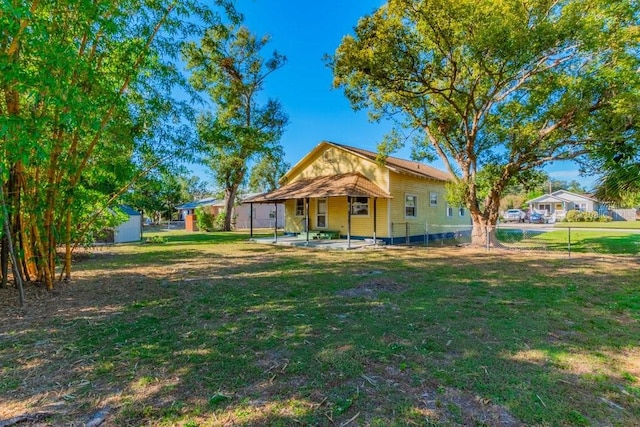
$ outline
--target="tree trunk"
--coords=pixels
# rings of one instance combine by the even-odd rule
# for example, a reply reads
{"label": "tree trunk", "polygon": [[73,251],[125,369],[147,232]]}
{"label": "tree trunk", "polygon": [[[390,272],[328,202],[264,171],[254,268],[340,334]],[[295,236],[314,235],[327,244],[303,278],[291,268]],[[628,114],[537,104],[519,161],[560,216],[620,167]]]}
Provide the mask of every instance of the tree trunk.
{"label": "tree trunk", "polygon": [[22,261],[22,269],[23,277],[26,282],[31,282],[31,276],[36,276],[36,266],[33,260],[33,252],[29,246],[24,244],[26,240],[25,235],[26,230],[23,224],[22,215],[20,212],[17,217],[18,223],[18,227],[17,227],[19,231],[16,237],[18,240],[17,245],[22,256],[21,263]]}
{"label": "tree trunk", "polygon": [[6,288],[8,279],[8,261],[9,263],[8,254],[8,241],[7,236],[3,234],[1,241],[0,255],[1,273],[0,272],[1,278],[0,288]]}
{"label": "tree trunk", "polygon": [[19,255],[19,264],[22,274],[22,279],[27,282],[31,280],[31,276],[36,274],[37,268],[37,261],[31,246],[26,229],[22,198],[27,191],[27,187],[25,183],[25,168],[20,160],[13,165],[10,176],[9,188],[6,201],[7,208],[12,210],[13,214],[9,216],[9,221],[11,228],[11,239],[16,251]]}
{"label": "tree trunk", "polygon": [[72,218],[71,209],[69,208],[66,213],[65,232],[65,258],[62,276],[64,273],[64,281],[71,281],[71,274],[72,252],[71,238]]}
{"label": "tree trunk", "polygon": [[496,227],[495,223],[479,214],[472,214],[472,225],[471,244],[472,246],[489,248],[491,247],[495,247],[497,242],[496,237]]}
{"label": "tree trunk", "polygon": [[225,190],[225,212],[224,225],[223,227],[224,231],[231,231],[232,218],[234,209],[235,201],[237,194],[238,185],[233,185],[226,189]]}

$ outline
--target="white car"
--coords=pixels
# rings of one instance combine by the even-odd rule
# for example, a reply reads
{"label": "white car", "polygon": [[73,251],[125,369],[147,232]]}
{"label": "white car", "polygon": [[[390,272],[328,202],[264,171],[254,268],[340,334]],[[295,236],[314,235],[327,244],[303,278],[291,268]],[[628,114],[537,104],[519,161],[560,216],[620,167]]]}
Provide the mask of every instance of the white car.
{"label": "white car", "polygon": [[519,209],[510,209],[506,211],[505,210],[503,217],[504,222],[511,222],[509,221],[518,222],[525,222],[526,216],[525,212]]}

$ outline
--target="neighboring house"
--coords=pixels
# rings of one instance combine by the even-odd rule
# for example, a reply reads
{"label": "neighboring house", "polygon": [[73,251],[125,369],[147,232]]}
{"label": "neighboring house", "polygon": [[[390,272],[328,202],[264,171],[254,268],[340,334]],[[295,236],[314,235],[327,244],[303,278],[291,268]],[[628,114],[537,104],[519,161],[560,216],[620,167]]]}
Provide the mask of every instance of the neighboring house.
{"label": "neighboring house", "polygon": [[597,212],[602,215],[607,213],[607,206],[588,195],[582,195],[563,190],[559,190],[554,192],[540,196],[526,202],[529,205],[530,211],[540,213],[555,220],[563,220],[569,210],[578,210],[586,212]]}
{"label": "neighboring house", "polygon": [[450,230],[470,229],[470,216],[466,209],[447,205],[445,185],[451,177],[447,173],[420,163],[387,156],[385,161],[379,163],[377,153],[362,149],[324,141],[317,146],[286,173],[280,181],[283,185],[274,191],[249,200],[255,203],[285,202],[285,233],[309,237],[309,233],[320,238],[337,236],[356,239],[375,239],[393,243],[393,238],[406,238],[410,241],[423,241],[427,234],[445,234]]}
{"label": "neighboring house", "polygon": [[200,206],[205,207],[205,206],[222,205],[220,200],[213,197],[197,200],[191,201],[175,207],[179,212],[179,217],[182,221],[186,219],[187,215],[191,215],[195,214],[195,209]]}
{"label": "neighboring house", "polygon": [[[238,198],[239,203],[234,206],[232,225],[236,229],[263,228],[282,228],[284,225],[284,207],[282,203],[260,204],[256,204],[244,201],[260,195],[263,193],[249,193],[239,195]],[[223,199],[209,198],[189,202],[176,207],[180,213],[180,217],[186,221],[185,227],[189,231],[197,231],[197,227],[195,227],[195,208],[201,207],[210,214],[217,215],[224,211],[225,205]],[[253,211],[253,224],[249,212]]]}
{"label": "neighboring house", "polygon": [[[234,218],[233,222],[236,229],[264,228],[283,228],[285,221],[285,211],[283,203],[260,204],[248,202],[253,198],[260,196],[265,193],[247,193],[239,196],[240,203],[234,207]],[[253,217],[251,220],[250,212],[253,212]]]}
{"label": "neighboring house", "polygon": [[141,241],[142,235],[142,217],[141,213],[130,207],[125,205],[122,205],[117,208],[129,216],[126,221],[115,227],[114,232],[114,238],[113,236],[114,243],[120,243]]}

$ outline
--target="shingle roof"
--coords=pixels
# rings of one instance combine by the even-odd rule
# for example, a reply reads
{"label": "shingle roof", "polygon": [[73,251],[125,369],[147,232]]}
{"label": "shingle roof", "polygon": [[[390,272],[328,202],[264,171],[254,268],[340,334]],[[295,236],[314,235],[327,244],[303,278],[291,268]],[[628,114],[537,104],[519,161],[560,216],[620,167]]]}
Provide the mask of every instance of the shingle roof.
{"label": "shingle roof", "polygon": [[[386,157],[385,165],[391,169],[401,173],[404,172],[440,181],[450,181],[452,176],[448,173],[427,165],[417,162],[390,156]],[[355,147],[329,142],[327,143],[357,154],[375,162],[378,157],[377,153]]]}
{"label": "shingle roof", "polygon": [[254,198],[245,200],[245,203],[266,203],[282,201],[290,199],[346,196],[357,197],[370,197],[391,198],[390,195],[360,173],[347,173],[336,175],[324,176],[313,178],[298,180],[283,186],[271,192],[256,196]]}

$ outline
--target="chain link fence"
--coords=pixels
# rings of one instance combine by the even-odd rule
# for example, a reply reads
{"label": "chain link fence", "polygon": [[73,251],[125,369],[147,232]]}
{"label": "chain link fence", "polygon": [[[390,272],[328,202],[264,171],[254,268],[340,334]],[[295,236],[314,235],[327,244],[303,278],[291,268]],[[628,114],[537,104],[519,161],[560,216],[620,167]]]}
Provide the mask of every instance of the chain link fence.
{"label": "chain link fence", "polygon": [[550,249],[547,241],[542,236],[549,231],[541,229],[536,229],[512,227],[502,227],[498,226],[496,229],[496,234],[495,247],[502,249],[517,249],[540,250],[546,250]]}
{"label": "chain link fence", "polygon": [[402,223],[392,223],[392,228],[391,245],[415,245],[434,246],[457,245],[468,244],[471,240],[471,225],[444,225],[424,224],[406,222]]}
{"label": "chain link fence", "polygon": [[494,246],[501,249],[551,251],[558,251],[565,252],[570,257],[572,253],[585,253],[634,256],[640,256],[640,230],[632,226],[625,227],[625,223],[621,222],[616,228],[604,227],[600,228],[596,225],[588,227],[582,227],[578,224],[570,226],[529,226],[499,225],[496,229],[496,241]]}
{"label": "chain link fence", "polygon": [[[599,227],[595,224],[588,226],[557,224],[497,224],[495,231],[495,237],[486,249],[548,251],[558,251],[566,253],[569,257],[574,253],[584,253],[635,256],[640,256],[640,228],[634,227],[635,223],[621,221],[612,228],[610,223],[606,226]],[[415,245],[433,247],[470,244],[471,240],[472,225],[454,225],[422,224],[407,222],[392,223],[391,245]]]}

